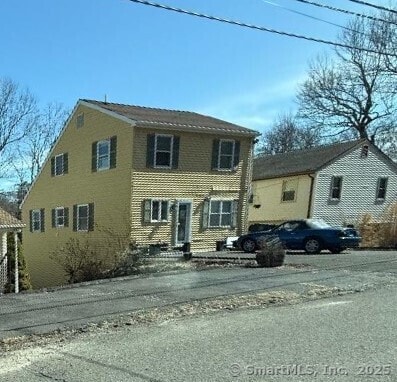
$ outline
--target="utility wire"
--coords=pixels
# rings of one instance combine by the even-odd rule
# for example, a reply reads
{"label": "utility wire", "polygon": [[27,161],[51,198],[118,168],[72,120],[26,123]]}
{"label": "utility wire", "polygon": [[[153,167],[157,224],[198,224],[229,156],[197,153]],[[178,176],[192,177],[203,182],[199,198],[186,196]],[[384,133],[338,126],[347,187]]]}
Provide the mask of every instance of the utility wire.
{"label": "utility wire", "polygon": [[306,17],[335,26],[344,29],[352,31],[355,31],[350,28],[343,26],[339,24],[328,21],[321,18],[310,15],[306,13],[295,10],[266,0],[259,0],[266,4],[274,6],[288,11],[302,16]]}
{"label": "utility wire", "polygon": [[[165,10],[211,20],[229,24],[247,28],[276,34],[291,37],[297,38],[324,44],[329,45],[361,51],[365,51],[370,53],[379,54],[385,54],[381,52],[371,49],[364,48],[360,48],[345,44],[322,39],[315,38],[307,36],[277,30],[252,24],[248,24],[243,22],[227,19],[195,12],[179,8],[173,7],[163,4],[155,3],[150,1],[142,0],[128,0],[128,1],[161,9]],[[388,56],[397,57],[397,54],[388,54]]]}
{"label": "utility wire", "polygon": [[385,11],[397,14],[397,11],[391,8],[389,8],[374,4],[365,1],[359,0],[348,0],[348,1],[359,4],[364,5],[375,8],[376,9]]}
{"label": "utility wire", "polygon": [[328,9],[333,11],[340,12],[346,14],[360,17],[369,19],[375,21],[394,24],[395,25],[397,25],[397,23],[394,22],[389,20],[385,20],[377,17],[363,14],[340,8],[335,7],[325,4],[318,3],[313,1],[305,0],[293,0],[302,3],[307,4],[321,8]]}

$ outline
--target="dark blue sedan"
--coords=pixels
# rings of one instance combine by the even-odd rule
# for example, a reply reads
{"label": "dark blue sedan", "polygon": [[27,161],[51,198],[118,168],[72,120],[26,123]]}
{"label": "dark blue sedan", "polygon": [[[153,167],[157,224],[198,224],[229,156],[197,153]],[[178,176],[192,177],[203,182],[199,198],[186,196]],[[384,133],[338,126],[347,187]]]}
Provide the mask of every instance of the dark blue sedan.
{"label": "dark blue sedan", "polygon": [[358,235],[356,230],[351,228],[334,227],[321,220],[313,219],[303,219],[301,220],[292,220],[285,222],[271,230],[255,232],[240,236],[234,244],[236,247],[246,252],[253,252],[260,249],[260,242],[264,237],[275,235],[281,240],[285,248],[293,250],[304,250],[309,254],[313,254],[320,253],[321,250],[326,249],[336,254],[341,252],[347,248],[351,248],[358,247],[361,239]]}

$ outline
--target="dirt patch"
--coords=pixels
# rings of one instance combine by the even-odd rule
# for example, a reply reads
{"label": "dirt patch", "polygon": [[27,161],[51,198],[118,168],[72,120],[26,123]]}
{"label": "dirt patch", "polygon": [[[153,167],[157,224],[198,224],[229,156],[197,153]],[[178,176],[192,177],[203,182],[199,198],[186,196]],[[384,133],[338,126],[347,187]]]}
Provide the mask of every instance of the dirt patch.
{"label": "dirt patch", "polygon": [[0,357],[5,357],[7,352],[28,348],[44,346],[51,344],[58,344],[73,339],[79,335],[85,335],[93,332],[114,330],[128,326],[147,324],[157,324],[171,320],[183,319],[183,318],[213,314],[222,311],[230,311],[241,309],[276,306],[286,304],[295,304],[303,301],[345,294],[351,292],[334,287],[329,287],[322,285],[311,285],[307,284],[305,292],[298,293],[291,291],[275,291],[244,295],[237,295],[201,300],[197,300],[187,303],[182,303],[165,307],[143,310],[124,315],[117,318],[99,323],[88,324],[78,328],[57,330],[47,334],[16,337],[0,340]]}

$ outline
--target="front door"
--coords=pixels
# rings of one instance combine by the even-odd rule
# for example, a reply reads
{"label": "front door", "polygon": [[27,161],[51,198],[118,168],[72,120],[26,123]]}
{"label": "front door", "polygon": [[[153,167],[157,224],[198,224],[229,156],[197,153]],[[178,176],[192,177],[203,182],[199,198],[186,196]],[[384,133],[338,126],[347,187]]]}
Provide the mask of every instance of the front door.
{"label": "front door", "polygon": [[192,203],[188,201],[180,201],[177,203],[176,228],[176,244],[178,245],[192,241],[191,240],[191,217]]}

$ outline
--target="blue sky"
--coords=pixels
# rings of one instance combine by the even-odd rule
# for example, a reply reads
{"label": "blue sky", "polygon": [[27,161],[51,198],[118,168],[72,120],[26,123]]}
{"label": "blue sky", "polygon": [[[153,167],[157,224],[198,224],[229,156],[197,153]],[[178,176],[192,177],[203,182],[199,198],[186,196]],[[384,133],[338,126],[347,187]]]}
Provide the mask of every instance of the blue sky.
{"label": "blue sky", "polygon": [[[0,77],[8,77],[31,90],[43,105],[52,101],[60,102],[71,109],[79,98],[103,100],[106,94],[108,101],[146,106],[195,111],[221,118],[262,132],[267,129],[277,114],[295,109],[294,98],[297,84],[304,80],[308,61],[316,55],[331,49],[324,45],[242,28],[165,11],[123,0],[1,0],[0,5],[0,29],[1,41]],[[292,13],[261,0],[158,0],[166,4],[276,29],[335,41],[339,28]],[[345,24],[348,17],[342,14],[305,5],[293,0],[268,0],[271,2],[339,24]],[[320,2],[362,13],[369,13],[372,9],[344,0],[318,0]]]}

